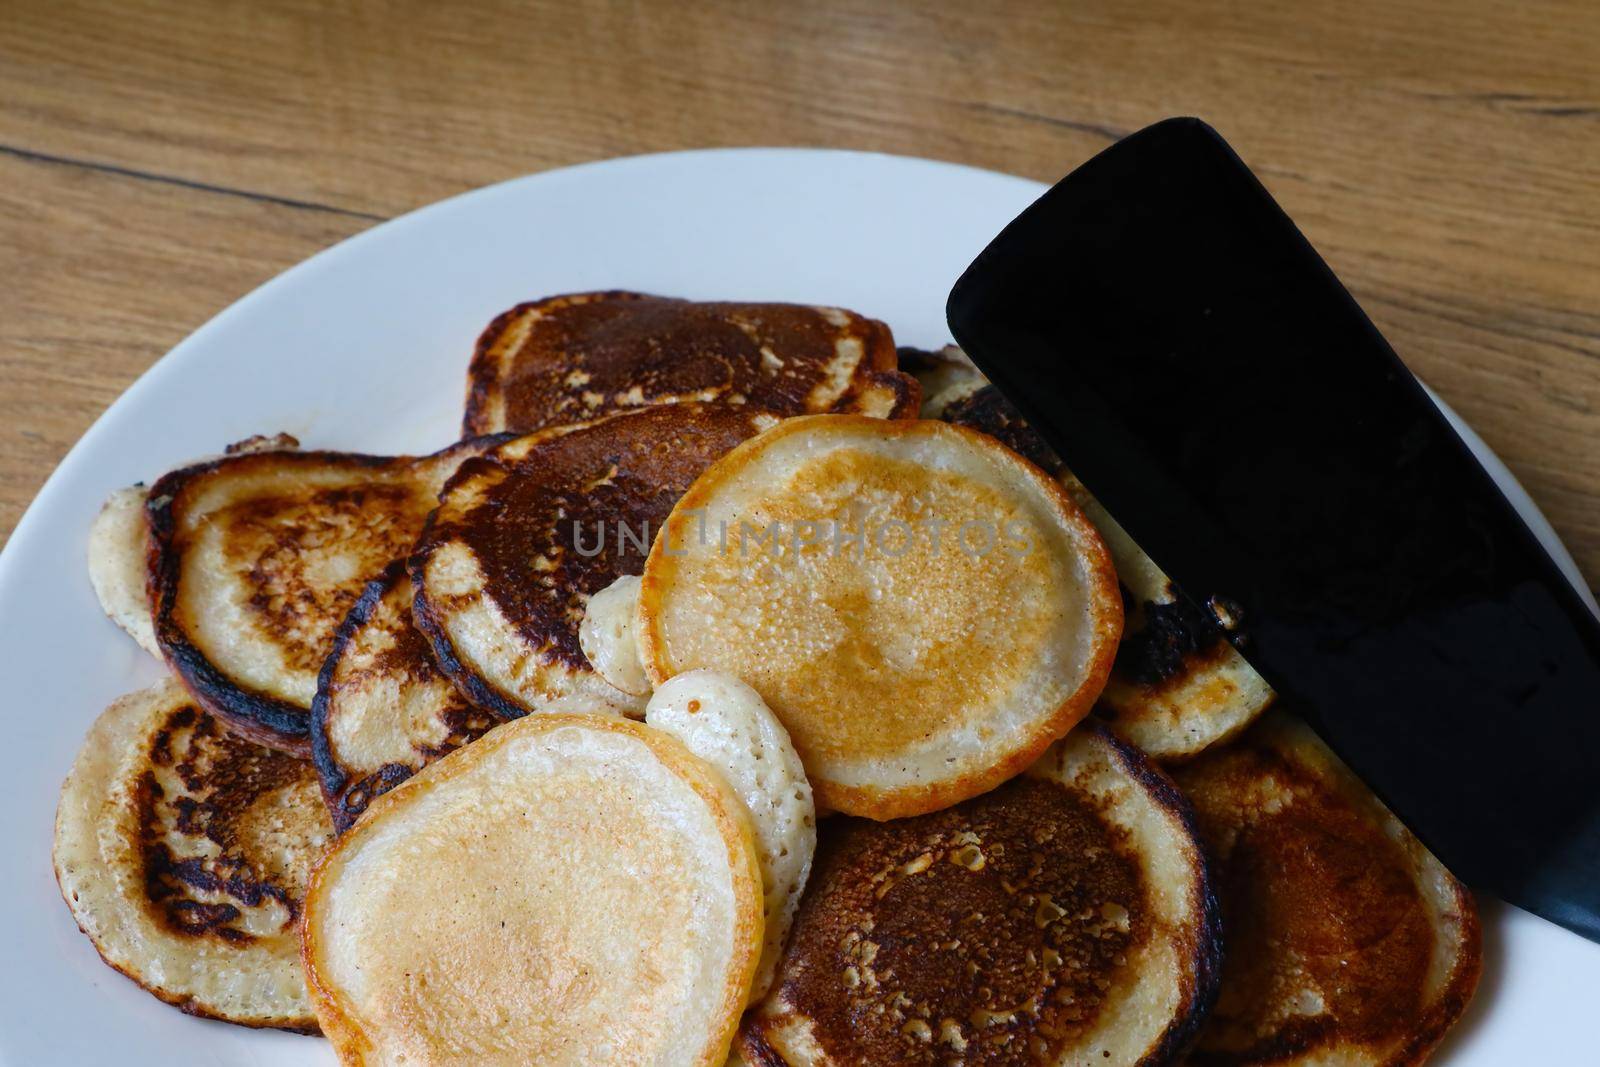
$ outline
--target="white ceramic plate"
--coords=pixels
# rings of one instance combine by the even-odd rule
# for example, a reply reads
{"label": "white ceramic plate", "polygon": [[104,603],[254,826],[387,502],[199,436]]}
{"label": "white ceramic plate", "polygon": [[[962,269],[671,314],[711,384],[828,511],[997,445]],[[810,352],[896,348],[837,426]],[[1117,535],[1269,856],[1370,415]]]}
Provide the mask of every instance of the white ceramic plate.
{"label": "white ceramic plate", "polygon": [[[378,227],[305,262],[226,310],[167,355],[108,411],[64,460],[24,517],[0,559],[0,646],[7,661],[6,798],[0,806],[0,852],[8,866],[0,886],[0,1063],[24,1067],[47,1064],[306,1064],[334,1060],[320,1040],[192,1019],[166,1007],[102,964],[58,897],[49,859],[56,792],[89,723],[112,698],[156,680],[160,669],[100,614],[85,574],[86,530],[107,492],[254,433],[289,431],[309,446],[380,452],[431,450],[455,439],[471,342],[494,314],[520,300],[566,291],[621,287],[689,297],[818,302],[853,307],[889,322],[901,343],[932,347],[945,342],[944,297],[967,262],[1043,188],[1023,179],[915,159],[809,150],[726,150],[625,159],[534,176],[468,194]],[[1486,970],[1476,1004],[1438,1060],[1457,1067],[1592,1061],[1600,948],[1525,913],[1486,903]],[[1557,539],[1518,488],[1513,496],[1561,557]]]}

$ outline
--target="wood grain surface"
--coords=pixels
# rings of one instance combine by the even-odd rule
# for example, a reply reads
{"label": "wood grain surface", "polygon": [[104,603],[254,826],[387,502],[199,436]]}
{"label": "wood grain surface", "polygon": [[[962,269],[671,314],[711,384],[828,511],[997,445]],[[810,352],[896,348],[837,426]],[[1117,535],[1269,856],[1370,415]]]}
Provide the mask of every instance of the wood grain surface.
{"label": "wood grain surface", "polygon": [[1252,165],[1405,357],[1506,459],[1572,547],[1592,585],[1600,582],[1600,3],[1367,0],[1355,3],[888,3],[884,2],[647,4],[215,3],[0,0],[0,531],[8,533],[47,473],[95,417],[150,363],[216,311],[294,262],[379,220],[475,186],[572,162],[665,149],[746,144],[829,145],[935,157],[1052,180],[1124,133],[1171,114],[1199,114],[1221,130]]}

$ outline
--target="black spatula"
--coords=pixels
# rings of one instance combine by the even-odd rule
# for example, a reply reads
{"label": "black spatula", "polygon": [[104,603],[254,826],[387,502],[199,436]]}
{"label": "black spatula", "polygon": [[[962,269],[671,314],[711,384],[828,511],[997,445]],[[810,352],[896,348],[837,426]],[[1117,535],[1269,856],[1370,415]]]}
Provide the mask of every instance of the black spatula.
{"label": "black spatula", "polygon": [[962,276],[949,298],[948,318],[956,339],[1192,601],[1217,612],[1248,659],[1427,844],[1464,879],[1595,940],[1600,940],[1600,624],[1407,369],[1298,230],[1218,134],[1196,119],[1174,119],[1131,135],[1070,174],[1003,231]]}

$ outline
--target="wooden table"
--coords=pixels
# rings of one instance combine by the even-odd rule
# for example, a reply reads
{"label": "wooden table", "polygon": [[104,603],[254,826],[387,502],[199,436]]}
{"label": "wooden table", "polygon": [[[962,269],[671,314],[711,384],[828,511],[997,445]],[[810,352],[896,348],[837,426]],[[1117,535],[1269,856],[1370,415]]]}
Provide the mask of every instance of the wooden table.
{"label": "wooden table", "polygon": [[1349,4],[1165,2],[930,4],[873,2],[644,4],[215,3],[0,0],[0,528],[7,532],[63,452],[142,370],[213,313],[296,261],[378,221],[477,185],[577,161],[681,147],[753,144],[831,145],[930,156],[1052,180],[1126,132],[1173,113],[1200,114],[1232,140],[1410,363],[1504,456],[1576,552],[1591,584],[1600,583],[1600,3],[1370,0]]}

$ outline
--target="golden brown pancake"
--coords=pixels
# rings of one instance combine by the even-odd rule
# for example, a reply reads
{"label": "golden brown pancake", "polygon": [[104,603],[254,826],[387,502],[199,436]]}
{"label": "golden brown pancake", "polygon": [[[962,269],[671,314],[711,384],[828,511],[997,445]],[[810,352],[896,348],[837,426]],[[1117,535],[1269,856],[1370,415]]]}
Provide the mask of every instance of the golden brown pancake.
{"label": "golden brown pancake", "polygon": [[443,758],[381,797],[329,853],[314,877],[306,905],[304,959],[318,1017],[344,1064],[552,1065],[645,1064],[721,1067],[762,949],[762,884],[748,817],[739,798],[713,769],[664,732],[611,716],[554,714],[524,717]]}
{"label": "golden brown pancake", "polygon": [[1096,712],[1120,734],[1160,760],[1175,761],[1190,757],[1242,730],[1273,701],[1274,692],[1227,640],[1213,618],[1197,610],[1178,595],[1170,580],[1071,472],[1003,396],[990,384],[973,389],[966,379],[944,390],[940,418],[989,434],[1056,477],[1098,529],[1114,559],[1128,609],[1122,644]]}
{"label": "golden brown pancake", "polygon": [[1121,623],[1121,606],[1109,557],[1091,525],[1057,483],[988,437],[938,422],[821,415],[790,418],[717,462],[681,499],[651,552],[641,585],[638,636],[641,656],[656,685],[687,669],[705,668],[737,676],[754,687],[789,731],[822,808],[878,819],[930,812],[984,791],[1024,769],[1089,710],[1109,671]]}
{"label": "golden brown pancake", "polygon": [[197,705],[174,680],[115,701],[93,726],[63,787],[56,822],[54,864],[63,897],[106,962],[163,1000],[189,1013],[256,1027],[271,1027],[317,1032],[299,962],[299,920],[309,873],[333,835],[310,764],[236,736]]}
{"label": "golden brown pancake", "polygon": [[1092,723],[1077,729],[1029,771],[984,795],[931,815],[880,823],[839,817],[822,823],[817,859],[773,993],[745,1019],[739,1048],[755,1067],[876,1067],[880,1065],[1150,1065],[1174,1062],[1192,1036],[1215,993],[1219,951],[1216,911],[1186,806],[1169,780],[1133,748]]}
{"label": "golden brown pancake", "polygon": [[436,666],[428,642],[412,623],[413,589],[403,561],[395,561],[365,589],[336,634],[333,650],[323,666],[312,708],[311,742],[314,760],[334,826],[342,833],[363,813],[370,802],[428,764],[478,737],[500,720],[468,704]]}
{"label": "golden brown pancake", "polygon": [[259,742],[309,757],[309,711],[319,671],[333,644],[334,633],[368,582],[392,560],[408,552],[447,477],[462,460],[496,443],[494,439],[462,443],[427,457],[381,457],[325,452],[263,452],[229,456],[167,474],[152,487],[147,508],[151,532],[150,591],[157,641],[170,664],[203,707]]}
{"label": "golden brown pancake", "polygon": [[1212,750],[1173,773],[1195,808],[1198,826],[1210,852],[1228,940],[1221,995],[1189,1061],[1197,1066],[1341,1064],[1350,1067],[1418,1065],[1462,1013],[1476,986],[1480,968],[1480,936],[1474,901],[1462,885],[1398,822],[1301,722],[1274,711],[1232,744]]}
{"label": "golden brown pancake", "polygon": [[652,538],[680,495],[711,462],[774,420],[751,408],[688,402],[645,408],[552,436],[549,432],[520,437],[467,464],[450,483],[411,560],[415,622],[431,641],[439,667],[474,705],[507,719],[533,711],[606,709],[641,716],[645,699],[613,688],[587,662],[578,639],[587,600],[622,575],[640,573]]}
{"label": "golden brown pancake", "polygon": [[914,416],[919,402],[916,381],[896,370],[896,352],[887,326],[845,310],[798,305],[687,301],[629,292],[592,292],[551,297],[512,308],[495,319],[479,340],[470,368],[464,435],[509,431],[525,433],[652,405],[695,401],[761,408],[783,415],[836,411],[891,417]]}

